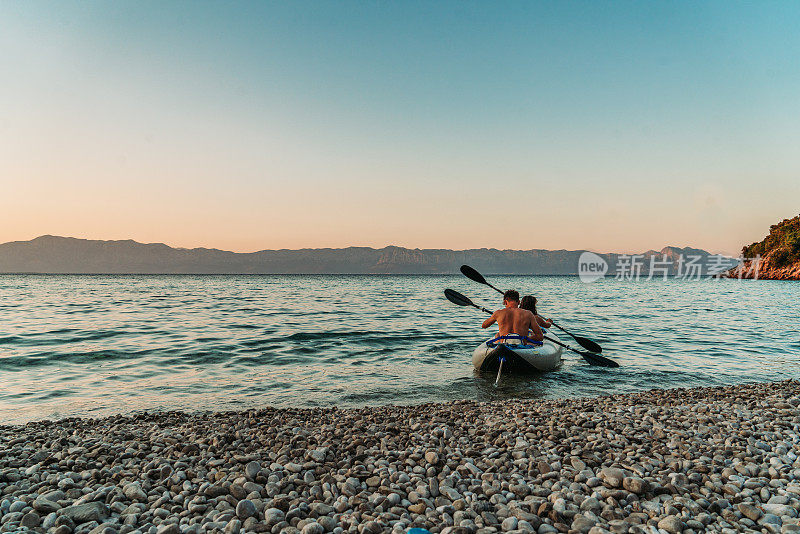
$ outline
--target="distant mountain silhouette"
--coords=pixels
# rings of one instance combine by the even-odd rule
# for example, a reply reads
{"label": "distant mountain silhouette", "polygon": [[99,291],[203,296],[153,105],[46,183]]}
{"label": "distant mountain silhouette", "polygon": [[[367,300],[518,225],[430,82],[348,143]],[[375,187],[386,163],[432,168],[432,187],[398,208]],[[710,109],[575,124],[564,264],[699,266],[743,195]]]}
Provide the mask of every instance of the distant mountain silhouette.
{"label": "distant mountain silhouette", "polygon": [[[378,249],[359,247],[286,250],[266,250],[250,253],[237,253],[215,249],[199,248],[191,249],[175,248],[159,243],[144,244],[131,240],[102,241],[45,235],[29,241],[18,241],[0,244],[0,273],[75,273],[110,274],[121,273],[154,274],[457,274],[460,264],[469,264],[488,274],[527,274],[568,275],[577,273],[579,257],[583,251],[532,249],[526,250],[473,249],[458,251],[443,249],[410,249],[393,246]],[[700,255],[705,259],[711,254],[700,249],[667,247],[659,251],[644,252],[644,273],[649,257],[654,255],[659,259],[664,255],[675,264],[680,254]],[[600,254],[608,263],[612,276],[619,254]]]}

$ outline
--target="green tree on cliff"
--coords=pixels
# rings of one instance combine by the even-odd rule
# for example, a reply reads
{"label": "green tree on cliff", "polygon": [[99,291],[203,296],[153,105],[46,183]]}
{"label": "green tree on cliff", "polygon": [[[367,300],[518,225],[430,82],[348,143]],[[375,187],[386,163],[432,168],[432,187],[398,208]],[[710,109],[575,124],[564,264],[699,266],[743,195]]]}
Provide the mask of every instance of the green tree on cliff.
{"label": "green tree on cliff", "polygon": [[759,255],[763,257],[769,254],[776,266],[784,266],[800,260],[800,215],[790,219],[786,219],[779,223],[771,226],[769,235],[762,241],[743,247],[742,253],[745,258],[753,258]]}

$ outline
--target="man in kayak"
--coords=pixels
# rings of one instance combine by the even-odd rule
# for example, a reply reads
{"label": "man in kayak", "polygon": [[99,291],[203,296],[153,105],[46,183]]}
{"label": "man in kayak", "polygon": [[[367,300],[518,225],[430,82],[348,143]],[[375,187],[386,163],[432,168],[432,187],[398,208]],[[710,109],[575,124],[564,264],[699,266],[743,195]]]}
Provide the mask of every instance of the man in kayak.
{"label": "man in kayak", "polygon": [[529,310],[519,308],[520,300],[519,293],[514,290],[509,290],[504,293],[503,303],[505,308],[496,311],[487,319],[482,323],[482,328],[488,328],[497,322],[499,329],[498,337],[506,336],[514,334],[537,341],[542,341],[543,335],[535,315]]}

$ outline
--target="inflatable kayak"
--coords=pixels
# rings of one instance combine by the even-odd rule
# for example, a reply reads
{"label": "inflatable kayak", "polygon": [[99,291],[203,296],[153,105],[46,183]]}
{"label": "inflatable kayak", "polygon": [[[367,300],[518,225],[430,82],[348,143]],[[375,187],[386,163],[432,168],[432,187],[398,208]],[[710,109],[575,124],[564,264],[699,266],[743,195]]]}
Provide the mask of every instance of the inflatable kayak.
{"label": "inflatable kayak", "polygon": [[[488,340],[482,343],[474,350],[472,361],[476,370],[496,373],[503,358],[503,373],[521,374],[534,372],[555,370],[562,365],[563,348],[550,341],[536,342],[528,338],[514,334]],[[545,332],[548,337],[560,341],[553,333]]]}

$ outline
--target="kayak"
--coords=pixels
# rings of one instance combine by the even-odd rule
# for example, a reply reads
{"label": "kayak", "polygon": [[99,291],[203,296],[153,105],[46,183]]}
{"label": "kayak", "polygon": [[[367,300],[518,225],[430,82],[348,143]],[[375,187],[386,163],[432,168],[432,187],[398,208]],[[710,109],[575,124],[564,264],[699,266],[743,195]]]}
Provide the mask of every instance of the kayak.
{"label": "kayak", "polygon": [[[521,374],[534,372],[554,370],[561,366],[563,349],[564,348],[550,341],[536,342],[513,333],[512,335],[494,338],[482,343],[474,350],[472,361],[476,370],[497,373],[501,359],[504,359],[503,368],[503,373]],[[548,337],[560,341],[553,333],[544,332]]]}

